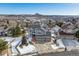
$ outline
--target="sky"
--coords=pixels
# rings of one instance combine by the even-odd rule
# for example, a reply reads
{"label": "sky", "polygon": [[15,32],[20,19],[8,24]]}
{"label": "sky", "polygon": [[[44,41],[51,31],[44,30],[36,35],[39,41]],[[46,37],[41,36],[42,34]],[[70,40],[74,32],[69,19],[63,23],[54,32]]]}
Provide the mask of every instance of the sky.
{"label": "sky", "polygon": [[47,15],[79,15],[79,4],[75,3],[69,3],[71,4],[67,3],[0,3],[0,14],[33,14],[37,13]]}

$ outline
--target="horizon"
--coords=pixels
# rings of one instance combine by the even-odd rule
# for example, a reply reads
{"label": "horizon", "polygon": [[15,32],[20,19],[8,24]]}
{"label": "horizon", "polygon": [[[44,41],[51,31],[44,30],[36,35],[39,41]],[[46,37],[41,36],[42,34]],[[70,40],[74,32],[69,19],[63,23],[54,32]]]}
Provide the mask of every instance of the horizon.
{"label": "horizon", "polygon": [[[69,15],[71,14],[67,15],[69,14],[65,15],[66,14],[62,15],[62,14],[59,15],[55,14],[57,15],[50,14],[52,15],[48,14],[39,14],[38,12],[38,15],[45,16],[79,16],[78,14],[76,15]],[[16,16],[15,15],[17,16],[18,15],[36,15],[37,13],[33,14],[0,14],[0,16],[12,15]]]}
{"label": "horizon", "polygon": [[0,6],[0,14],[7,14],[5,15],[9,14],[14,15],[27,14],[36,14],[37,13],[43,15],[79,15],[79,4],[77,3],[1,3]]}

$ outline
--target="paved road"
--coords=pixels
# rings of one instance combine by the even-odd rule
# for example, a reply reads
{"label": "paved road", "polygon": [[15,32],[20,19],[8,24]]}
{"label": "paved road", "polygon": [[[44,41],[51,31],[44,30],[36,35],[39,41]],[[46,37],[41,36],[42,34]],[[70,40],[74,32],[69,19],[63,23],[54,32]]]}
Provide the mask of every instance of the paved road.
{"label": "paved road", "polygon": [[79,51],[63,51],[65,52],[60,52],[50,53],[38,55],[39,56],[79,56]]}

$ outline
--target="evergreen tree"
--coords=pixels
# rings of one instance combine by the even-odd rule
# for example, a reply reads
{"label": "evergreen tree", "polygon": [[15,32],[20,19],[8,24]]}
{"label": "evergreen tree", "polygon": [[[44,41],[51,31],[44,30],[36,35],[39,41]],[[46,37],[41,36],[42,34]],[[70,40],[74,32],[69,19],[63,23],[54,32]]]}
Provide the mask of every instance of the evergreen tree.
{"label": "evergreen tree", "polygon": [[17,37],[21,35],[22,33],[22,32],[19,26],[15,26],[17,27],[11,29],[11,32],[12,36]]}
{"label": "evergreen tree", "polygon": [[63,22],[57,22],[56,25],[58,25],[60,28],[63,24]]}
{"label": "evergreen tree", "polygon": [[26,42],[26,37],[27,36],[23,35],[22,40],[22,45],[26,44],[27,40]]}
{"label": "evergreen tree", "polygon": [[[79,38],[79,30],[75,33],[75,37]],[[79,39],[78,40],[79,42]]]}
{"label": "evergreen tree", "polygon": [[49,28],[52,28],[52,22],[53,21],[49,20],[47,25],[48,25]]}
{"label": "evergreen tree", "polygon": [[7,42],[1,39],[0,40],[0,53],[1,55],[2,51],[6,50],[8,47]]}
{"label": "evergreen tree", "polygon": [[79,30],[75,33],[75,37],[79,38]]}

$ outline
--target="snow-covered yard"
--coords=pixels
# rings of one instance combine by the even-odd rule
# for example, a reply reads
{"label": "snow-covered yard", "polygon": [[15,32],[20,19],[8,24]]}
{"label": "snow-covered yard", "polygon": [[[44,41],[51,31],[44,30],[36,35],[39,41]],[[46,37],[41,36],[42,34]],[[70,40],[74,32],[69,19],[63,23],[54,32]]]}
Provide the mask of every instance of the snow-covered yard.
{"label": "snow-covered yard", "polygon": [[12,55],[16,55],[19,54],[16,48],[17,46],[21,41],[21,37],[17,37],[13,39],[15,40],[11,43],[11,47]]}
{"label": "snow-covered yard", "polygon": [[56,44],[54,44],[50,46],[55,50],[59,48],[60,47],[56,46]]}
{"label": "snow-covered yard", "polygon": [[21,55],[29,53],[33,53],[37,51],[36,50],[34,46],[29,44],[28,46],[23,46],[23,48],[21,48],[18,46],[17,48]]}
{"label": "snow-covered yard", "polygon": [[[23,48],[20,48],[19,46],[21,42],[22,37],[15,37],[13,42],[11,43],[11,47],[12,55],[16,55],[20,53],[20,55],[23,55],[24,54],[36,52],[35,47],[33,45],[29,44],[27,45],[29,46],[23,46]],[[31,38],[29,38],[28,41],[31,41]],[[19,52],[18,53],[18,51],[19,51]]]}
{"label": "snow-covered yard", "polygon": [[15,39],[11,44],[12,48],[13,46],[16,47],[21,41],[21,37],[15,37],[17,38],[13,38]]}
{"label": "snow-covered yard", "polygon": [[59,50],[65,51],[64,50],[68,51],[75,50],[79,50],[79,42],[77,40],[67,39],[58,39],[56,43],[57,44],[53,44],[51,45],[53,49],[58,51]]}
{"label": "snow-covered yard", "polygon": [[18,52],[16,48],[16,46],[21,42],[21,38],[23,37],[13,37],[15,38],[11,37],[1,37],[0,39],[2,39],[8,42],[9,46],[10,46],[11,52],[12,54],[10,55],[14,55],[13,56],[18,54]]}
{"label": "snow-covered yard", "polygon": [[9,45],[14,39],[13,37],[1,37],[0,39],[2,39],[8,42]]}
{"label": "snow-covered yard", "polygon": [[[12,38],[12,37],[2,37],[3,40],[8,41],[8,43],[10,43],[11,48],[10,48],[12,53],[12,56],[14,56],[14,55],[18,55],[19,53],[20,52],[20,55],[27,54],[27,53],[33,53],[33,52],[36,52],[36,50],[34,46],[30,44],[28,46],[23,46],[23,48],[21,48],[19,46],[21,42],[22,37],[15,37],[15,38]],[[31,38],[28,39],[28,41],[31,41]],[[20,51],[18,52],[18,51]]]}
{"label": "snow-covered yard", "polygon": [[58,39],[57,42],[57,46],[60,48],[65,48],[65,46],[62,41],[62,39]]}
{"label": "snow-covered yard", "polygon": [[66,50],[65,49],[65,47],[61,39],[58,39],[56,43],[57,44],[52,44],[51,47],[55,50],[59,52]]}
{"label": "snow-covered yard", "polygon": [[76,40],[68,39],[64,39],[62,40],[67,50],[67,51],[76,50],[76,49],[79,50],[79,42]]}
{"label": "snow-covered yard", "polygon": [[18,52],[15,47],[12,47],[11,50],[12,54],[10,55],[14,56],[18,54]]}

